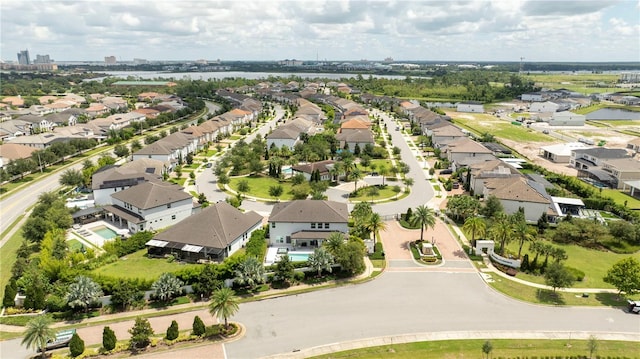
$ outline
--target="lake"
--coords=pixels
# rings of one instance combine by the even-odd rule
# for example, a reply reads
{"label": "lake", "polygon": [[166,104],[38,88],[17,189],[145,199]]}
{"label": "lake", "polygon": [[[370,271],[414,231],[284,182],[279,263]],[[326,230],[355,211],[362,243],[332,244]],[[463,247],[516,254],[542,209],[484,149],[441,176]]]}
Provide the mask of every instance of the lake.
{"label": "lake", "polygon": [[586,115],[586,120],[640,120],[640,112],[621,109],[604,108],[597,110]]}
{"label": "lake", "polygon": [[[163,79],[181,79],[202,80],[232,78],[243,78],[255,80],[266,79],[270,77],[280,77],[285,78],[293,76],[299,77],[305,79],[312,79],[319,78],[337,80],[345,78],[356,78],[359,74],[347,73],[321,73],[263,72],[230,71],[212,72],[167,72],[145,71],[107,71],[106,73],[115,77],[126,78],[130,76],[140,80]],[[407,76],[395,75],[378,75],[372,74],[372,78],[397,79],[403,80]],[[362,74],[363,78],[368,78],[370,74]],[[428,77],[412,77],[413,78],[423,78],[428,79]],[[97,78],[91,80],[101,80],[104,78]]]}

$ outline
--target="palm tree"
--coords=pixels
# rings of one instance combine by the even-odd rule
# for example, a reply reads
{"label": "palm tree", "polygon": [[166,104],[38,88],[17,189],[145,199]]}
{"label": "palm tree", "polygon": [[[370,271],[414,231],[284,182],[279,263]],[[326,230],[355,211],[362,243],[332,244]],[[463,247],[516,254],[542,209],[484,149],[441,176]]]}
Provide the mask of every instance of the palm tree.
{"label": "palm tree", "polygon": [[349,179],[353,180],[355,181],[354,186],[354,191],[357,190],[357,186],[358,180],[362,179],[364,177],[362,172],[357,168],[355,168],[350,174]]}
{"label": "palm tree", "polygon": [[420,225],[421,231],[420,239],[422,242],[425,228],[428,227],[434,228],[436,222],[436,218],[434,210],[424,205],[421,205],[414,210],[410,219],[411,225],[415,226]]}
{"label": "palm tree", "polygon": [[323,244],[327,249],[330,253],[335,254],[338,249],[344,244],[345,240],[344,236],[342,233],[338,232],[333,232],[328,236],[326,240],[323,241]]}
{"label": "palm tree", "polygon": [[533,229],[528,226],[525,221],[519,221],[513,225],[514,234],[518,241],[519,245],[518,258],[520,258],[522,249],[525,242],[529,241],[533,241],[535,238],[533,233]]}
{"label": "palm tree", "polygon": [[251,288],[253,288],[259,284],[263,283],[264,279],[264,272],[265,272],[263,264],[254,257],[250,256],[245,259],[238,267],[238,268],[235,272],[236,277],[233,279],[241,285],[246,285]]}
{"label": "palm tree", "polygon": [[308,260],[308,264],[311,268],[316,270],[319,277],[323,270],[327,270],[330,274],[332,271],[332,266],[331,266],[334,262],[334,258],[332,254],[323,247],[319,247],[309,256]]}
{"label": "palm tree", "polygon": [[386,166],[385,165],[381,165],[378,170],[379,173],[382,177],[382,184],[384,187],[385,183],[385,177],[388,173],[389,172]]}
{"label": "palm tree", "polygon": [[343,171],[345,174],[345,179],[346,177],[348,181],[349,180],[351,172],[355,167],[355,165],[352,159],[350,158],[346,158],[341,162]]}
{"label": "palm tree", "polygon": [[210,314],[218,319],[224,319],[224,323],[225,329],[228,329],[228,317],[233,316],[239,309],[239,298],[235,296],[235,293],[232,289],[225,287],[213,291],[212,300],[209,306],[209,310]]}
{"label": "palm tree", "polygon": [[66,298],[71,308],[81,307],[86,311],[91,304],[97,301],[102,294],[102,291],[99,284],[98,284],[91,279],[85,276],[78,276],[75,282],[70,285]]}
{"label": "palm tree", "polygon": [[403,181],[405,185],[407,188],[412,186],[414,183],[414,182],[413,178],[407,177],[403,179]]}
{"label": "palm tree", "polygon": [[154,292],[155,296],[161,301],[166,302],[175,297],[181,293],[182,289],[183,282],[174,275],[170,273],[164,273],[152,284],[151,288]]}
{"label": "palm tree", "polygon": [[25,333],[21,344],[26,345],[27,348],[39,349],[43,358],[45,357],[46,347],[47,342],[56,338],[56,331],[50,327],[52,321],[47,315],[38,315],[27,323]]}
{"label": "palm tree", "polygon": [[505,245],[512,239],[513,233],[513,225],[506,216],[500,216],[490,229],[490,234],[494,240],[500,242],[500,254],[504,256]]}
{"label": "palm tree", "polygon": [[486,223],[483,218],[479,217],[470,217],[465,220],[463,227],[464,231],[471,232],[472,236],[472,241],[474,241],[476,234],[480,237],[484,236],[486,232]]}
{"label": "palm tree", "polygon": [[365,222],[364,226],[368,231],[373,233],[373,240],[375,246],[377,234],[379,235],[380,230],[385,230],[387,227],[387,225],[382,219],[378,213],[372,213]]}

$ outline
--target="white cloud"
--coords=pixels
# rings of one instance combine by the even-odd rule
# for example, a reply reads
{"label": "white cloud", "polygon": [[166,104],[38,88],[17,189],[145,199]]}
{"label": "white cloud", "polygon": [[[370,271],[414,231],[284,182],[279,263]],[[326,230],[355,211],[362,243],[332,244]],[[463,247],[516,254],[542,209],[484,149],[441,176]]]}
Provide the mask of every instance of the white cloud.
{"label": "white cloud", "polygon": [[424,60],[511,60],[527,52],[525,56],[542,61],[598,61],[617,60],[638,61],[640,31],[629,14],[637,13],[640,2],[620,1],[472,0],[468,1],[420,0],[389,1],[375,0],[267,0],[219,1],[111,0],[102,2],[85,0],[53,1],[35,1],[3,0],[0,4],[1,54],[13,54],[27,45],[33,52],[46,53],[59,60],[84,59],[99,59],[110,53],[124,59],[139,57],[154,59],[186,59],[209,58],[259,60],[275,60],[285,58],[315,58],[317,51],[322,59],[381,59],[385,57]]}

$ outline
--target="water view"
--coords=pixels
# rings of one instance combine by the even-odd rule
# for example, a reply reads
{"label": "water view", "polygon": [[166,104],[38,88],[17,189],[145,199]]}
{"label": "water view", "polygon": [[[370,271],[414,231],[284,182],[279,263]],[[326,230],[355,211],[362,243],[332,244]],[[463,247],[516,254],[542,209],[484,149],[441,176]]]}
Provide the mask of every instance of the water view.
{"label": "water view", "polygon": [[605,108],[590,113],[586,115],[586,120],[640,120],[640,112],[621,109],[615,109]]}

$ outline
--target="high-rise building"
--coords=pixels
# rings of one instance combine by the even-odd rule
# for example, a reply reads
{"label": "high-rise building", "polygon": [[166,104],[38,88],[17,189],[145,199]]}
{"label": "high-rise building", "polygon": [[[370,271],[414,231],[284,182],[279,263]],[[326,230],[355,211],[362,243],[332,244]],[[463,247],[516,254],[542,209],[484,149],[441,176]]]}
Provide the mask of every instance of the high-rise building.
{"label": "high-rise building", "polygon": [[24,50],[17,53],[18,63],[22,65],[29,65],[30,63],[30,59],[28,50]]}
{"label": "high-rise building", "polygon": [[108,64],[116,64],[116,57],[114,56],[105,56],[104,59],[105,63]]}
{"label": "high-rise building", "polygon": [[36,60],[35,58],[34,64],[47,64],[53,62],[50,58],[50,56],[48,55],[38,55],[40,54],[36,55]]}

